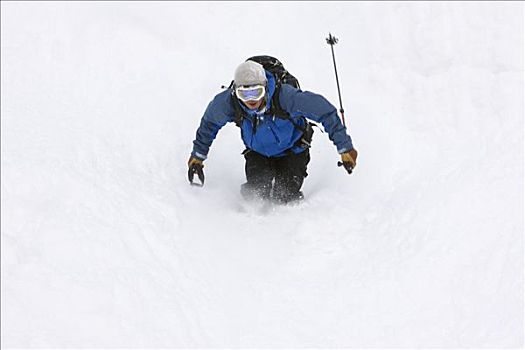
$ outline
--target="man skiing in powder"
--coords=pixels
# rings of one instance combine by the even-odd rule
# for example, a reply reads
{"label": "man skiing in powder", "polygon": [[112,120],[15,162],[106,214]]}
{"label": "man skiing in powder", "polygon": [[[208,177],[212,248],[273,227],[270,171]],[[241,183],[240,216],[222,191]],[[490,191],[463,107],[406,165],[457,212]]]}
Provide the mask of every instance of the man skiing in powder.
{"label": "man skiing in powder", "polygon": [[241,128],[241,136],[246,148],[243,154],[246,161],[245,166],[246,182],[241,187],[241,192],[244,198],[259,197],[265,199],[271,199],[279,203],[285,203],[304,198],[301,190],[310,158],[309,149],[313,131],[308,119],[322,124],[330,139],[336,147],[342,162],[349,173],[355,168],[357,155],[351,140],[339,118],[335,107],[320,95],[298,89],[289,84],[278,81],[274,75],[260,64],[250,59],[237,67],[232,87],[215,96],[208,106],[201,120],[188,164],[189,168],[188,173],[191,182],[196,172],[203,182],[203,162],[207,157],[209,149],[219,130],[228,122],[234,122]]}

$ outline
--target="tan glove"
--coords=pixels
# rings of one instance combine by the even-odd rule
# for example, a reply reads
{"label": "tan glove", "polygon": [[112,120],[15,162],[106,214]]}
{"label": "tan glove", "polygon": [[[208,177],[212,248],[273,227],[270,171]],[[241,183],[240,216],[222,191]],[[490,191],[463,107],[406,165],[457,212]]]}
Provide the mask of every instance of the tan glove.
{"label": "tan glove", "polygon": [[341,154],[341,159],[343,163],[348,163],[352,168],[352,169],[356,167],[356,161],[358,154],[358,153],[355,149],[352,149],[352,150]]}
{"label": "tan glove", "polygon": [[341,158],[342,162],[338,162],[338,166],[344,166],[345,170],[349,173],[347,174],[352,174],[353,170],[356,166],[357,152],[355,149],[351,149],[353,150],[341,154]]}
{"label": "tan glove", "polygon": [[188,161],[188,167],[190,168],[195,165],[202,165],[203,163],[204,162],[200,159],[196,158],[192,156],[191,155]]}

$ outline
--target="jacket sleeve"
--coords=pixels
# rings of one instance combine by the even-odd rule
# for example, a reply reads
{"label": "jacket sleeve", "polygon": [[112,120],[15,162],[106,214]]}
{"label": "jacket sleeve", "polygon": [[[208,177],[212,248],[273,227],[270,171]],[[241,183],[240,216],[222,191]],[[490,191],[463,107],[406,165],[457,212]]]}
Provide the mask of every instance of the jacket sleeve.
{"label": "jacket sleeve", "polygon": [[219,130],[228,122],[233,121],[233,108],[231,107],[231,103],[229,90],[226,90],[215,97],[209,104],[201,120],[200,125],[196,132],[196,137],[193,144],[192,156],[205,160],[207,157],[209,149],[215,138]]}
{"label": "jacket sleeve", "polygon": [[343,153],[353,149],[353,145],[351,137],[346,133],[346,128],[341,122],[337,113],[337,109],[325,98],[321,95],[310,92],[297,89],[289,85],[283,84],[281,88],[279,99],[282,108],[293,115],[302,115],[308,119],[321,123],[328,134],[330,139],[337,148],[338,153]]}

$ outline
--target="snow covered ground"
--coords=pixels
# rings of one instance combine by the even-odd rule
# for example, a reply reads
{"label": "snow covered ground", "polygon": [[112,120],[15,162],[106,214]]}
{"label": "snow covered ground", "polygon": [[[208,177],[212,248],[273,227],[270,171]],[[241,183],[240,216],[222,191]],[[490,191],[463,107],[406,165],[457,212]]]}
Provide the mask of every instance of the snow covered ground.
{"label": "snow covered ground", "polygon": [[[520,347],[524,346],[523,107],[524,10],[522,2],[372,2],[195,2],[1,2],[1,347],[121,347],[252,347]],[[244,181],[242,146],[237,128],[231,124],[221,130],[205,164],[207,182],[203,189],[187,186],[186,163],[200,118],[210,99],[231,81],[235,67],[250,55],[267,54],[278,56],[306,90],[319,92],[338,105],[330,49],[324,39],[330,31],[341,39],[335,48],[350,133],[360,154],[356,171],[350,176],[336,166],[338,154],[325,133],[315,132],[304,203],[263,211],[240,205],[239,185]]]}

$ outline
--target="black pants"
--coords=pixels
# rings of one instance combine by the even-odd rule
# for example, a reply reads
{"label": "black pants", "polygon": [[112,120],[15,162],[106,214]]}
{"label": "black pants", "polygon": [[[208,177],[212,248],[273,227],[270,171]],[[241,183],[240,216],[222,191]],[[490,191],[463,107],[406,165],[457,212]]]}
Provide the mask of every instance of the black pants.
{"label": "black pants", "polygon": [[299,154],[291,154],[281,157],[266,157],[254,151],[248,150],[244,152],[246,162],[245,169],[247,181],[242,188],[243,195],[255,194],[263,198],[272,198],[281,202],[287,202],[303,197],[300,189],[307,174],[307,165],[310,160],[309,150],[307,149]]}

